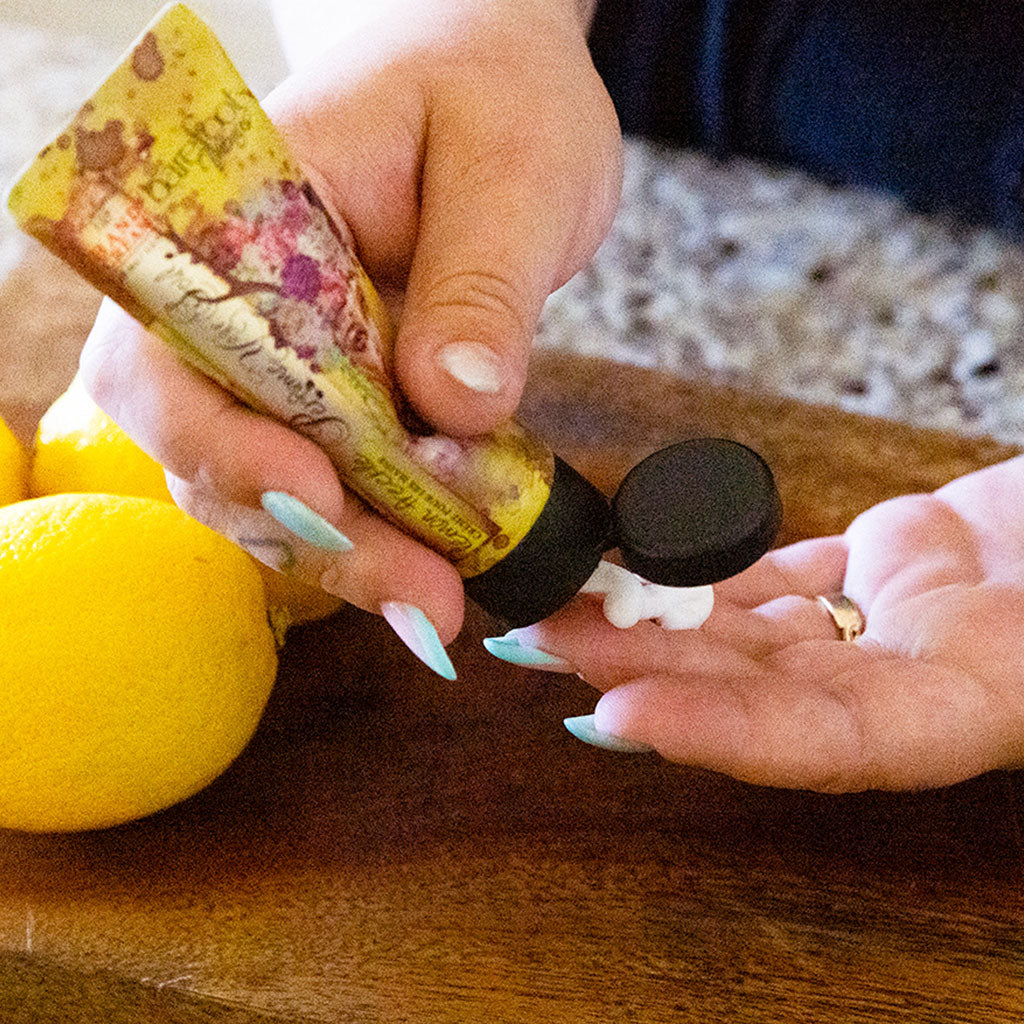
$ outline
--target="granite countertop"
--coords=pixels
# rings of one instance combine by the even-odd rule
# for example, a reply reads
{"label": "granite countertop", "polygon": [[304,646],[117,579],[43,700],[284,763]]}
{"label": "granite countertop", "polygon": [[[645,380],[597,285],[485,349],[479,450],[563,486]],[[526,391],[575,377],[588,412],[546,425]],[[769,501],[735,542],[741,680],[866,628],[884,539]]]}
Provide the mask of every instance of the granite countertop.
{"label": "granite countertop", "polygon": [[[1024,444],[1024,251],[996,233],[912,214],[893,200],[856,190],[831,188],[794,171],[769,169],[743,160],[717,163],[704,155],[629,140],[622,207],[609,236],[590,266],[548,300],[537,344],[668,370],[691,379],[734,385],[912,423]],[[98,82],[117,54],[104,42],[85,36],[61,36],[0,18],[0,125],[0,178],[6,183]],[[0,280],[12,273],[31,247],[6,216],[0,219]]]}

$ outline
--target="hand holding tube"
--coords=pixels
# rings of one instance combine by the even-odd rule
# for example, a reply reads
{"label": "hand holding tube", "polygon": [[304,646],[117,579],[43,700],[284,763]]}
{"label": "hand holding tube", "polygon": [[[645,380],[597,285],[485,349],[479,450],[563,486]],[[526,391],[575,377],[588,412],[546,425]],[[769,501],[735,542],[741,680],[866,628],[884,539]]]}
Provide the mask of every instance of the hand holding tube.
{"label": "hand holding tube", "polygon": [[[508,416],[518,402],[536,318],[544,297],[586,262],[606,228],[618,197],[618,138],[613,113],[586,55],[582,33],[569,13],[552,4],[422,4],[330,54],[321,64],[287,83],[266,103],[324,202],[352,230],[361,256],[393,306],[405,299],[393,370],[416,415],[452,434],[478,434]],[[94,396],[137,441],[168,468],[179,504],[227,533],[226,507],[241,505],[264,519],[266,540],[287,543],[291,571],[371,611],[395,600],[421,608],[446,643],[458,631],[463,607],[460,580],[450,564],[376,515],[342,487],[328,459],[316,445],[268,418],[255,414],[179,359],[114,306],[105,308],[82,354],[83,376]],[[283,492],[298,499],[353,542],[344,554],[288,537],[259,508],[266,492]],[[267,560],[280,559],[281,543],[260,543]]]}

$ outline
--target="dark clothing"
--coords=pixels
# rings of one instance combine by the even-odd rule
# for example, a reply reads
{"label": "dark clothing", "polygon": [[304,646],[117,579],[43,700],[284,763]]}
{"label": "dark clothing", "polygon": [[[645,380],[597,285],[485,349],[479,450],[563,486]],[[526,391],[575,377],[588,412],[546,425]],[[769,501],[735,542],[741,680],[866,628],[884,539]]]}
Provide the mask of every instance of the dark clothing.
{"label": "dark clothing", "polygon": [[945,210],[1024,235],[1024,5],[1018,0],[599,0],[590,39],[593,58],[615,102],[624,131],[726,155],[737,154],[794,165],[832,182],[862,185],[893,192],[923,211]]}

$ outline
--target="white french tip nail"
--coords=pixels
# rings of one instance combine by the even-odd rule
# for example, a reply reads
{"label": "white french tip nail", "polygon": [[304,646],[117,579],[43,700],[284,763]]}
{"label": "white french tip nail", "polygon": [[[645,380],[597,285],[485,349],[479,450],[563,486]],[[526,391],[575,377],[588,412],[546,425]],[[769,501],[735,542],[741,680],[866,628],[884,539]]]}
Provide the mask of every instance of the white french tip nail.
{"label": "white french tip nail", "polygon": [[493,351],[483,344],[468,342],[454,342],[442,347],[437,354],[437,361],[445,371],[465,386],[474,391],[486,394],[494,394],[500,392],[502,383],[501,364]]}

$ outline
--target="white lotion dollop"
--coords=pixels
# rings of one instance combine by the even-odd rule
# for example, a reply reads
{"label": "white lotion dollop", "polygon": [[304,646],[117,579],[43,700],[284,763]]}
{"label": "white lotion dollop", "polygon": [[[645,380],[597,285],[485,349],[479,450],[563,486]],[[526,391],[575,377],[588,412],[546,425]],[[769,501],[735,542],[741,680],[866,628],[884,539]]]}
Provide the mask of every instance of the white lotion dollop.
{"label": "white lotion dollop", "polygon": [[697,629],[707,620],[713,608],[713,589],[711,585],[695,587],[667,587],[651,583],[624,568],[603,560],[579,592],[605,595],[603,609],[606,619],[617,628],[628,629],[643,620],[655,620],[664,630]]}

